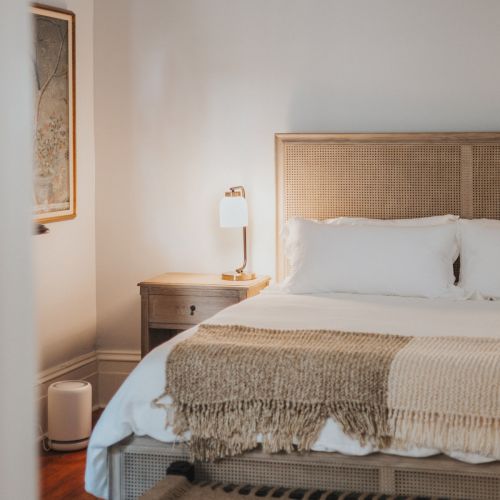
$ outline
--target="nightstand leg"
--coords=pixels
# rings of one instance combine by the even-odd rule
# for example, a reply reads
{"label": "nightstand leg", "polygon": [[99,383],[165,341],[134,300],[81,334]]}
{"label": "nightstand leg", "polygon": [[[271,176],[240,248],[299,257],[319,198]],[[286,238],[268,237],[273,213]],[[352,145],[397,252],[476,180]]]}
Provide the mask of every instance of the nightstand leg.
{"label": "nightstand leg", "polygon": [[149,352],[150,348],[150,343],[149,320],[149,294],[144,291],[141,294],[141,357],[143,357]]}

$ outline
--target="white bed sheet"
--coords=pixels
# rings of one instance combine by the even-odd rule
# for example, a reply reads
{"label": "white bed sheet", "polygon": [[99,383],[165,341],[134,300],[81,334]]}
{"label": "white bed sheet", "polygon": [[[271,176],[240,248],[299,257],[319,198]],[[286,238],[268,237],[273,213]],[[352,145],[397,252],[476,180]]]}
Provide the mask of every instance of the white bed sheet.
{"label": "white bed sheet", "polygon": [[[465,301],[343,294],[301,295],[292,295],[271,290],[226,309],[211,318],[207,323],[226,324],[240,324],[249,326],[287,329],[308,328],[423,336],[483,336],[500,338],[500,301]],[[107,498],[108,492],[107,461],[107,448],[133,433],[137,435],[146,435],[164,442],[172,442],[178,439],[166,425],[165,410],[152,407],[152,400],[161,394],[165,386],[165,365],[167,357],[174,345],[194,334],[196,327],[184,332],[149,353],[128,377],[107,406],[93,432],[88,449],[85,479],[86,490],[99,497]],[[355,440],[345,435],[335,421],[329,418],[313,448],[318,451],[334,451],[349,455],[364,455],[379,451],[371,445],[362,446]],[[390,453],[405,456],[420,457],[433,455],[442,452],[436,449],[413,449],[409,450],[384,450]],[[448,453],[453,457],[471,463],[491,461],[476,455],[456,453]]]}

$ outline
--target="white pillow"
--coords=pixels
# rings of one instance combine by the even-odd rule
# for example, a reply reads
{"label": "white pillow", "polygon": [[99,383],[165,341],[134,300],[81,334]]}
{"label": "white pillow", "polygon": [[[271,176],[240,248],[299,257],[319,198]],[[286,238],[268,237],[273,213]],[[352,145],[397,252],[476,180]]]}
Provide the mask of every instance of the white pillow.
{"label": "white pillow", "polygon": [[448,214],[447,215],[416,218],[404,219],[374,219],[358,217],[343,217],[345,216],[325,220],[326,223],[339,224],[352,224],[385,226],[389,225],[402,226],[421,226],[438,225],[452,222],[456,222],[459,218],[459,216]]}
{"label": "white pillow", "polygon": [[486,298],[500,298],[500,221],[487,219],[468,220],[462,219],[459,223],[459,236],[461,244],[460,261],[460,277],[459,286],[469,293],[476,293]]}
{"label": "white pillow", "polygon": [[285,250],[291,269],[290,275],[281,288],[290,293],[342,292],[427,297],[447,296],[455,291],[454,283],[453,264],[457,250],[457,224],[453,223],[429,226],[406,227],[400,226],[350,225],[326,224],[304,219],[290,219],[288,226]]}
{"label": "white pillow", "polygon": [[[323,222],[327,223],[340,224],[384,226],[404,226],[408,227],[440,225],[452,222],[456,222],[459,220],[459,216],[450,214],[439,216],[433,216],[417,218],[401,219],[374,219],[358,217],[347,217],[343,216],[333,219],[328,219]],[[457,244],[455,255],[454,253],[454,261],[459,257],[459,248]]]}
{"label": "white pillow", "polygon": [[[447,215],[405,219],[374,219],[358,217],[349,217],[343,216],[335,218],[319,220],[320,219],[301,219],[304,220],[313,220],[320,223],[339,225],[361,225],[384,226],[425,226],[445,224],[452,222],[456,222],[459,220],[459,216],[448,214]],[[281,235],[286,244],[286,240],[288,236],[288,225],[285,225]],[[454,260],[458,259],[459,253],[459,249],[457,244]]]}

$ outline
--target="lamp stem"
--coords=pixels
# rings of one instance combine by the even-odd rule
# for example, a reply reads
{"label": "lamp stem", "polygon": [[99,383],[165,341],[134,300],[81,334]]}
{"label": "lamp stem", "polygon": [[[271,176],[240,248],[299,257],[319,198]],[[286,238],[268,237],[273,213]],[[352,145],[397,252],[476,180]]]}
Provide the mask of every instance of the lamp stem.
{"label": "lamp stem", "polygon": [[242,266],[236,269],[236,273],[240,274],[243,273],[247,263],[247,233],[245,225],[243,228],[243,252],[244,260]]}
{"label": "lamp stem", "polygon": [[[243,225],[243,262],[242,266],[236,269],[235,271],[227,273],[222,273],[222,280],[238,281],[253,280],[257,277],[254,273],[250,273],[244,272],[247,262],[247,227]],[[243,186],[236,186],[229,188],[231,193],[226,193],[226,196],[234,196],[235,191],[241,192],[241,195],[244,199],[246,196],[245,190]]]}

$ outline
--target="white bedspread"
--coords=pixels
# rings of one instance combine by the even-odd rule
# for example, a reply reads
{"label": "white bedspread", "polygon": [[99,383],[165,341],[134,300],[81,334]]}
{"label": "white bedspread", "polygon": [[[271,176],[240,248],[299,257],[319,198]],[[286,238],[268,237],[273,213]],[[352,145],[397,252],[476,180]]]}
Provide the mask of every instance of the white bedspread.
{"label": "white bedspread", "polygon": [[[463,301],[342,294],[314,295],[288,295],[270,290],[258,296],[223,310],[206,322],[221,324],[240,324],[249,326],[287,329],[308,328],[395,334],[418,336],[486,336],[500,338],[500,301]],[[147,355],[129,376],[107,406],[93,432],[88,449],[85,482],[87,491],[99,497],[107,498],[108,491],[107,464],[107,448],[131,434],[146,435],[163,442],[171,442],[177,440],[170,428],[165,425],[165,410],[152,407],[151,401],[162,393],[165,385],[165,364],[167,356],[175,344],[192,335],[197,329],[193,327],[157,348]],[[350,455],[364,455],[378,451],[372,446],[362,446],[355,440],[343,434],[336,422],[329,419],[312,449],[320,451],[335,451]],[[408,450],[384,450],[388,453],[416,457],[428,456],[442,452],[436,449],[412,449]],[[485,462],[490,460],[474,455],[448,453],[453,457],[471,463]]]}

